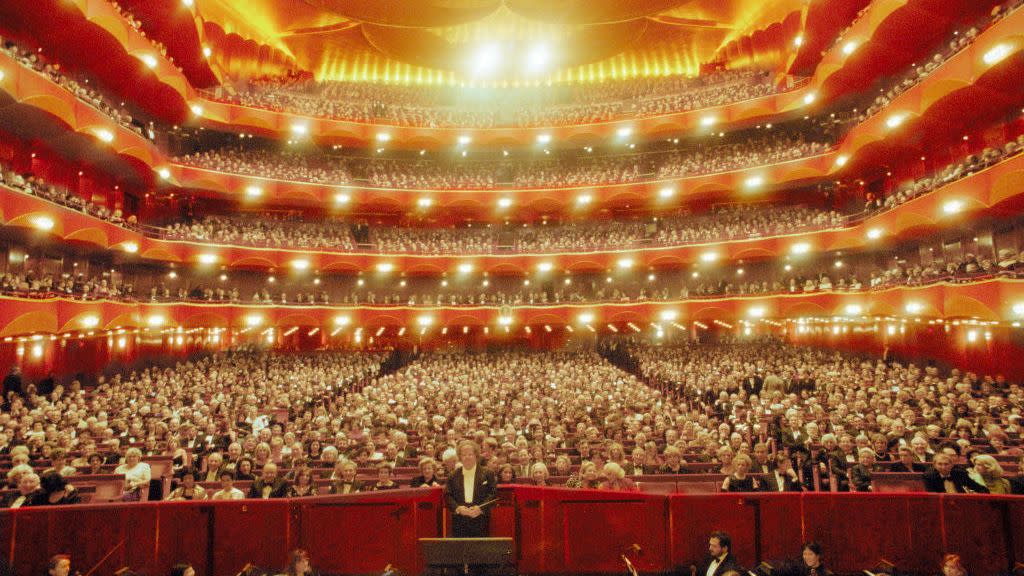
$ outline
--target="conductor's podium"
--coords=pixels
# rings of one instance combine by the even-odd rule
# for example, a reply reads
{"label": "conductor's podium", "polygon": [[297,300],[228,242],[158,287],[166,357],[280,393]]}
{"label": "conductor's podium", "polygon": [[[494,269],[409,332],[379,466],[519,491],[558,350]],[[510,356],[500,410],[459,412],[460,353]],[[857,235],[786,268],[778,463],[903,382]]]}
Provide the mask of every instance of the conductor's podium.
{"label": "conductor's podium", "polygon": [[[899,573],[931,573],[945,553],[959,553],[975,574],[1010,573],[1014,560],[1024,558],[1024,497],[910,493],[806,493],[668,494],[503,486],[491,515],[490,535],[511,548],[511,562],[518,573],[542,576],[560,574],[625,574],[623,555],[628,553],[640,574],[686,572],[706,555],[708,533],[722,529],[732,536],[734,554],[745,567],[799,556],[801,543],[814,539],[823,546],[830,569],[837,573],[857,573],[884,558],[894,563]],[[420,550],[421,539],[442,539],[451,533],[442,488],[421,488],[372,493],[275,500],[115,503],[0,510],[0,540],[5,558],[17,574],[45,573],[46,560],[55,553],[71,554],[76,568],[107,575],[125,566],[149,574],[166,574],[177,562],[191,562],[199,576],[231,576],[250,563],[277,570],[283,569],[289,551],[300,547],[310,552],[314,569],[321,574],[380,575],[388,565],[405,575],[424,574],[431,565]],[[449,559],[467,565],[471,550]]]}

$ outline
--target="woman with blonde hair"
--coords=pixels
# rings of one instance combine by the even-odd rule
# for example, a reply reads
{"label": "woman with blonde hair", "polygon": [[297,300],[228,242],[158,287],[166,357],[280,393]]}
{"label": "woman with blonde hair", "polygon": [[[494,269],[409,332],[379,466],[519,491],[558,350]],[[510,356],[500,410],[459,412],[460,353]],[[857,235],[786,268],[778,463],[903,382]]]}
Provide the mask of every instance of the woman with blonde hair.
{"label": "woman with blonde hair", "polygon": [[638,488],[633,481],[625,477],[625,471],[620,465],[614,462],[608,462],[603,466],[602,473],[604,479],[599,486],[599,489],[606,490],[629,491],[638,491]]}
{"label": "woman with blonde hair", "polygon": [[1011,494],[1010,482],[1004,477],[1004,472],[1001,466],[992,455],[982,454],[975,457],[974,462],[974,467],[980,475],[990,494]]}

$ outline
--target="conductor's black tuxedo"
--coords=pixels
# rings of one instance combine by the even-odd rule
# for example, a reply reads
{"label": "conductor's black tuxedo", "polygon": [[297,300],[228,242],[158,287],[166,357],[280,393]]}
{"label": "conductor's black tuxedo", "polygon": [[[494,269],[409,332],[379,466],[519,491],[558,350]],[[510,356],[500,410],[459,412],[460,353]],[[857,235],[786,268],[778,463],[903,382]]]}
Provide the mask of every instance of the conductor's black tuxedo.
{"label": "conductor's black tuxedo", "polygon": [[472,518],[454,513],[457,507],[464,506],[477,506],[493,500],[496,496],[497,483],[495,475],[478,464],[475,469],[475,475],[472,499],[467,501],[464,484],[464,469],[460,466],[452,474],[447,483],[446,495],[449,509],[452,515],[452,536],[457,538],[480,537],[486,537],[489,532],[490,511],[493,503],[482,508],[483,514],[476,518]]}

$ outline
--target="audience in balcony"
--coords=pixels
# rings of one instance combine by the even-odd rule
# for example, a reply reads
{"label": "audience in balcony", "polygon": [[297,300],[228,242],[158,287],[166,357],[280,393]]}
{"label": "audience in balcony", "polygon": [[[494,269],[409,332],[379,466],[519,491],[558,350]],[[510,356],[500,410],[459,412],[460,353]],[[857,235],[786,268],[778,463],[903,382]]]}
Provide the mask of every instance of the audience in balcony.
{"label": "audience in balcony", "polygon": [[41,50],[28,50],[7,39],[0,38],[0,51],[16,61],[23,66],[39,73],[68,91],[77,99],[93,107],[119,124],[145,138],[152,138],[152,123],[148,127],[130,115],[123,103],[119,106],[114,104],[112,100],[93,87],[87,79],[80,81],[70,77],[64,73],[60,64],[52,61]]}
{"label": "audience in balcony", "polygon": [[671,76],[537,87],[510,88],[413,86],[367,82],[317,82],[293,75],[252,80],[242,90],[224,85],[209,96],[214,99],[240,105],[332,119],[406,126],[487,128],[501,126],[529,127],[595,123],[630,117],[660,115],[717,106],[773,94],[781,88],[768,71],[736,70],[712,73],[698,78]]}

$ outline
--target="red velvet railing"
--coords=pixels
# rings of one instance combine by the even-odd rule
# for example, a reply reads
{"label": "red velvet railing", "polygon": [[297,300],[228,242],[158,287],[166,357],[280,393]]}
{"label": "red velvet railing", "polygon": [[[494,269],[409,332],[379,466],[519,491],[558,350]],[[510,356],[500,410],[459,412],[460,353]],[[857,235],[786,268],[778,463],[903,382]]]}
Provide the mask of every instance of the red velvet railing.
{"label": "red velvet railing", "polygon": [[[704,557],[709,531],[722,529],[733,535],[734,551],[744,565],[798,556],[801,542],[813,539],[823,544],[829,568],[838,573],[851,573],[874,566],[881,557],[895,563],[900,573],[934,573],[942,553],[960,553],[974,575],[1005,572],[1024,556],[1024,498],[1015,497],[914,494],[767,494],[663,495],[514,487],[504,489],[492,517],[492,535],[514,537],[517,567],[520,573],[624,573],[620,556],[632,544],[641,546],[638,569],[649,574],[683,570]],[[165,574],[174,562],[190,561],[201,575],[233,575],[248,563],[279,570],[289,549],[300,547],[310,551],[315,568],[328,573],[359,574],[380,573],[388,563],[411,575],[423,569],[416,538],[439,536],[447,525],[440,488],[381,493],[291,500],[200,503],[149,503],[25,509],[0,512],[0,543],[17,574],[41,573],[47,557],[55,553],[72,553],[75,570],[111,573],[125,564],[149,574]]]}

